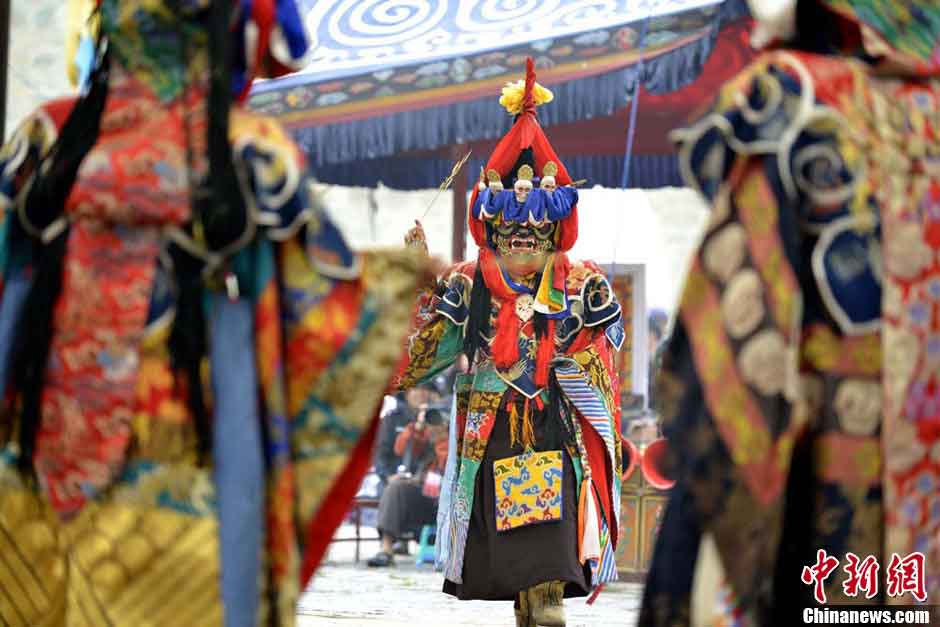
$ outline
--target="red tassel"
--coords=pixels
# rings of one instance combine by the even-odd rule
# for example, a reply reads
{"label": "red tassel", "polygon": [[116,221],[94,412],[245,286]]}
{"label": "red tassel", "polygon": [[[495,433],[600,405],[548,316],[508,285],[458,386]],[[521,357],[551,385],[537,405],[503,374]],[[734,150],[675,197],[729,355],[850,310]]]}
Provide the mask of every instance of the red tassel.
{"label": "red tassel", "polygon": [[513,301],[505,300],[502,305],[497,321],[497,333],[493,341],[491,349],[494,363],[499,368],[508,368],[516,364],[519,358],[518,338],[521,322],[515,312],[515,305]]}
{"label": "red tassel", "polygon": [[549,367],[554,351],[555,323],[555,319],[549,319],[547,332],[545,336],[539,339],[536,359],[535,384],[540,387],[546,386],[548,382]]}

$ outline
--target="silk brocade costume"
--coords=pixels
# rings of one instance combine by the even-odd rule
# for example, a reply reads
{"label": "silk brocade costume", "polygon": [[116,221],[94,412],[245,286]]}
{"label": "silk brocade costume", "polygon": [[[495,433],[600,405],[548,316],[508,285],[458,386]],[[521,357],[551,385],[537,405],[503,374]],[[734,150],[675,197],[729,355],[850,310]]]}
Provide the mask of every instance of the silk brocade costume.
{"label": "silk brocade costume", "polygon": [[[922,553],[927,604],[940,598],[940,84],[940,9],[928,2],[889,3],[834,0],[820,3],[849,37],[853,50],[779,48],[767,52],[724,88],[711,114],[677,135],[684,176],[712,202],[711,220],[691,266],[657,388],[677,480],[664,518],[647,583],[640,625],[790,625],[801,621],[802,608],[815,606],[814,587],[801,580],[804,567],[815,565],[820,548],[840,561],[824,584],[827,603],[920,603],[913,593],[887,595],[892,557]],[[850,596],[844,587],[848,553],[878,560],[877,594]],[[864,39],[866,54],[854,54]]]}
{"label": "silk brocade costume", "polygon": [[[378,407],[401,356],[400,346],[409,326],[421,263],[407,251],[355,254],[312,198],[302,154],[276,122],[233,107],[229,135],[251,215],[243,235],[226,251],[207,251],[189,234],[191,178],[204,168],[206,43],[196,15],[207,3],[194,2],[171,9],[158,0],[103,1],[100,18],[111,49],[110,89],[97,142],[83,162],[61,218],[48,228],[68,230],[62,289],[54,310],[51,349],[42,392],[42,417],[34,460],[38,485],[28,484],[17,470],[16,434],[5,428],[0,434],[0,619],[4,625],[294,625],[296,600],[322,556],[369,463]],[[22,123],[0,154],[0,371],[6,380],[16,320],[33,279],[35,260],[48,230],[37,232],[19,200],[30,183],[39,159],[52,148],[74,100],[45,104]],[[202,374],[212,401],[213,436],[209,464],[197,465],[196,436],[183,387],[171,368],[168,342],[177,303],[167,248],[173,242],[199,260],[228,264],[228,280],[210,285],[204,303],[210,345]],[[182,32],[188,36],[190,63],[182,66]]]}
{"label": "silk brocade costume", "polygon": [[[536,120],[534,101],[547,93],[535,81],[530,58],[526,80],[506,87],[500,102],[518,116],[511,129],[501,140],[485,167],[491,179],[507,181],[504,192],[490,186],[476,189],[471,197],[470,230],[482,250],[477,261],[454,265],[419,301],[416,332],[410,339],[409,360],[399,382],[403,389],[427,380],[456,361],[472,328],[474,281],[483,281],[490,295],[489,331],[471,361],[469,373],[457,375],[455,437],[442,490],[438,530],[439,564],[445,575],[444,591],[463,599],[511,600],[522,590],[552,579],[565,584],[564,596],[584,596],[617,578],[613,551],[617,541],[621,477],[620,395],[614,360],[624,338],[621,308],[602,269],[592,262],[569,262],[566,253],[577,239],[578,191]],[[507,484],[500,462],[528,451],[539,453],[558,451],[560,485],[535,482],[528,490],[552,488],[559,510],[555,519],[516,527],[504,510],[540,515],[538,500],[521,505],[498,491]],[[556,223],[555,247],[534,284],[518,284],[500,265],[492,242],[493,224],[528,223]],[[558,186],[553,192],[535,188],[522,203],[514,195],[512,183],[523,158],[531,172],[553,172]],[[564,404],[575,433],[565,445],[559,443],[552,413]],[[547,313],[548,335],[538,336],[532,310]],[[510,363],[499,363],[507,345],[512,345]]]}

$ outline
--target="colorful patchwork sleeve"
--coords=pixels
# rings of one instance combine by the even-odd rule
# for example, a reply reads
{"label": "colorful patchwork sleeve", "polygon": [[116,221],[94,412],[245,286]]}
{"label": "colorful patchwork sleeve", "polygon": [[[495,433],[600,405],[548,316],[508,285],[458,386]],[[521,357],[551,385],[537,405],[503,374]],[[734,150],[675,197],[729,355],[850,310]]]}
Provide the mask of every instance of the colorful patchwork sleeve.
{"label": "colorful patchwork sleeve", "polygon": [[[235,144],[251,175],[264,235],[244,254],[252,257],[248,266],[256,302],[255,323],[259,382],[267,427],[268,493],[267,537],[274,575],[291,591],[298,579],[303,586],[318,564],[370,464],[378,410],[401,358],[423,262],[412,250],[354,253],[327,215],[316,206],[301,154],[278,125],[262,118],[242,114],[235,124],[251,138]],[[291,599],[284,597],[285,613]]]}
{"label": "colorful patchwork sleeve", "polygon": [[464,332],[469,314],[470,280],[463,274],[454,272],[449,279],[441,284],[425,306],[419,308],[417,319],[417,330],[410,339],[408,349],[408,359],[397,382],[397,388],[406,389],[430,379],[454,363],[463,348]]}
{"label": "colorful patchwork sleeve", "polygon": [[[805,94],[808,72],[788,55],[782,55],[783,66],[763,59],[724,89],[714,112],[680,135],[680,162],[688,184],[700,190],[711,203],[711,218],[686,279],[675,328],[655,386],[664,432],[670,443],[669,465],[677,481],[671,493],[648,578],[640,623],[653,626],[690,621],[695,566],[703,537],[713,538],[724,572],[712,575],[726,583],[740,613],[774,605],[772,594],[793,593],[791,604],[802,594],[798,563],[805,556],[787,543],[810,544],[811,512],[806,509],[802,538],[785,536],[785,512],[798,511],[786,499],[792,464],[812,474],[811,450],[802,445],[809,417],[804,410],[800,360],[807,320],[816,314],[825,319],[804,255],[809,243],[805,223],[835,217],[815,210],[814,202],[826,199],[830,209],[852,197],[841,193],[852,178],[852,166],[841,154],[837,120]],[[790,579],[773,589],[762,584],[768,573],[781,572],[780,560]],[[809,478],[800,496],[809,509],[817,501]]]}

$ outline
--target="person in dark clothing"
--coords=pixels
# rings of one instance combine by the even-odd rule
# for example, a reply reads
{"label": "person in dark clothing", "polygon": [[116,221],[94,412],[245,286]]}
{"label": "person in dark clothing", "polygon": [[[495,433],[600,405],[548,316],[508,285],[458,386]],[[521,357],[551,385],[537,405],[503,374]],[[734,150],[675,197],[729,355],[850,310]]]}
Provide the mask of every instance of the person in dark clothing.
{"label": "person in dark clothing", "polygon": [[395,439],[393,452],[400,457],[402,462],[397,473],[389,477],[389,484],[380,499],[377,526],[382,538],[382,550],[367,563],[372,567],[383,567],[393,565],[394,544],[407,533],[416,532],[424,525],[436,523],[439,490],[441,479],[446,464],[448,444],[448,427],[440,411],[422,406],[418,411],[414,421],[408,424]]}
{"label": "person in dark clothing", "polygon": [[395,446],[396,440],[409,424],[415,421],[420,408],[427,405],[430,400],[432,386],[428,385],[413,388],[397,396],[398,406],[381,420],[375,454],[374,463],[375,472],[380,479],[379,497],[387,485],[389,478],[398,473],[402,460],[402,455],[396,453]]}
{"label": "person in dark clothing", "polygon": [[655,380],[661,366],[668,324],[668,316],[664,311],[657,309],[650,312],[648,320],[648,327],[649,331],[648,338],[649,363],[648,386],[648,407],[654,408],[657,401],[655,397]]}

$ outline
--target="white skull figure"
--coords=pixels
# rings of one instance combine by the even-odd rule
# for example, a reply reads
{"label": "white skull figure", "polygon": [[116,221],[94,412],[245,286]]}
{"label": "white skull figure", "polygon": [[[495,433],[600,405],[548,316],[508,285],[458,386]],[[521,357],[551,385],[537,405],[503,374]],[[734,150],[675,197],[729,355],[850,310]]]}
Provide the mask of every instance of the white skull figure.
{"label": "white skull figure", "polygon": [[488,184],[489,190],[490,188],[491,193],[496,194],[504,190],[503,183],[499,180],[494,180],[496,181],[491,180]]}
{"label": "white skull figure", "polygon": [[749,8],[756,22],[756,26],[751,37],[751,43],[754,48],[762,48],[775,39],[786,40],[790,38],[795,34],[796,24],[796,10],[797,0],[748,0]]}
{"label": "white skull figure", "polygon": [[517,316],[523,323],[528,321],[534,316],[534,298],[529,294],[523,294],[518,296],[515,303],[515,311]]}
{"label": "white skull figure", "polygon": [[557,184],[555,176],[558,172],[558,165],[552,161],[548,161],[543,167],[542,176],[540,183],[540,188],[551,194],[557,189]]}
{"label": "white skull figure", "polygon": [[518,202],[522,203],[526,201],[533,188],[533,185],[531,180],[520,179],[515,182],[514,189],[516,198]]}

